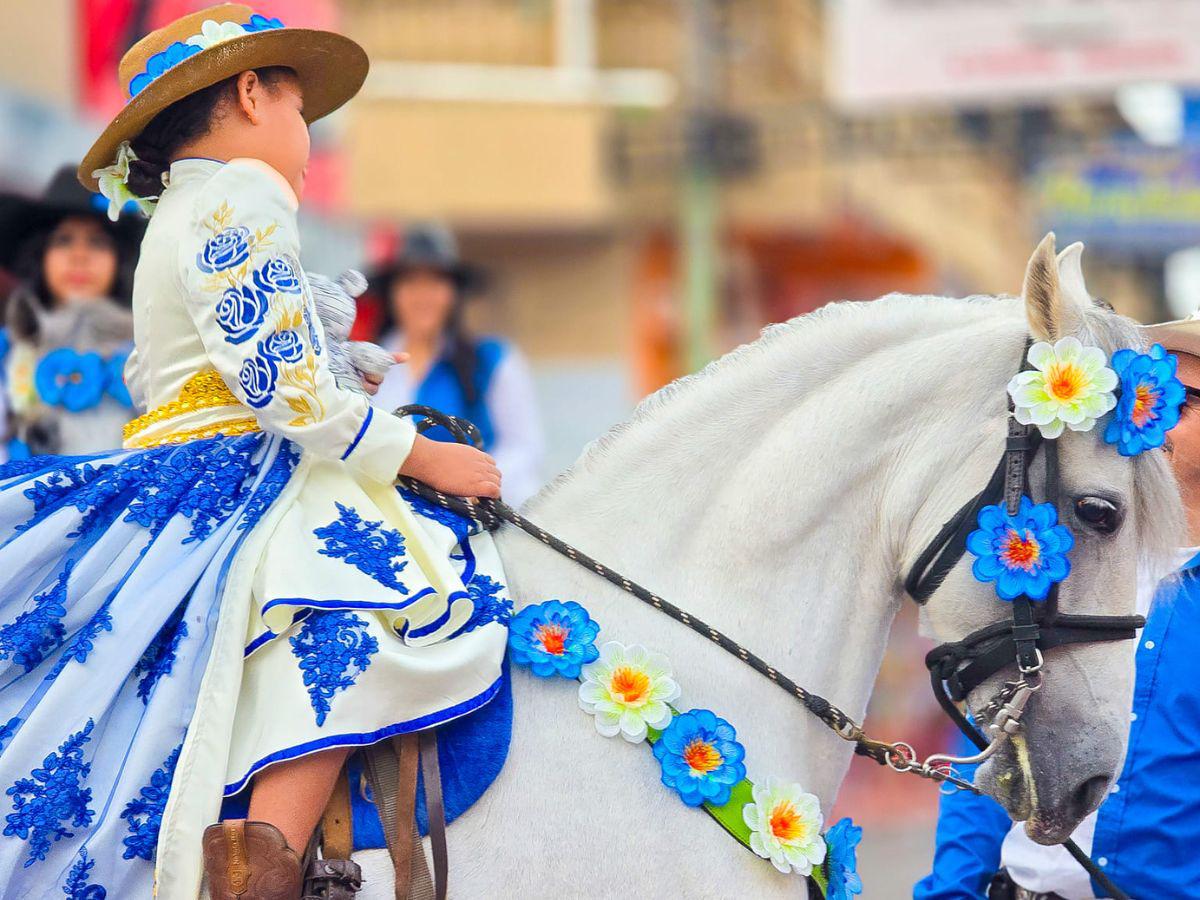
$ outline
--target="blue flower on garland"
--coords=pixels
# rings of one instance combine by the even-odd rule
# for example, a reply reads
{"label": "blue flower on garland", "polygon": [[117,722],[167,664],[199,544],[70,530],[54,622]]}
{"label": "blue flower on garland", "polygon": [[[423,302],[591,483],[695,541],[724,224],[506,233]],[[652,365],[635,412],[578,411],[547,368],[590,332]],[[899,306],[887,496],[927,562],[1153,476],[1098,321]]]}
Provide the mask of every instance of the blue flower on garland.
{"label": "blue flower on garland", "polygon": [[1119,379],[1119,400],[1104,433],[1105,442],[1116,445],[1122,456],[1134,456],[1144,451],[1164,446],[1167,432],[1178,424],[1181,408],[1186,400],[1186,390],[1177,376],[1177,358],[1155,343],[1147,354],[1128,349],[1119,350],[1112,356],[1112,366]]}
{"label": "blue flower on garland", "polygon": [[525,607],[510,622],[509,647],[513,662],[530,668],[535,675],[542,677],[557,675],[572,679],[579,678],[583,666],[596,660],[600,654],[594,643],[601,627],[590,616],[585,608],[573,600],[563,603],[556,599]]}
{"label": "blue flower on garland", "polygon": [[1065,526],[1058,524],[1057,510],[1052,503],[1035,504],[1027,497],[1022,497],[1017,515],[1010,516],[1002,505],[990,505],[983,508],[978,517],[979,528],[968,536],[966,544],[968,550],[977,557],[972,569],[974,575],[980,582],[995,582],[996,592],[1001,599],[1011,601],[1023,594],[1035,601],[1045,600],[1052,584],[1063,581],[1071,570],[1066,554],[1073,546],[1073,536]]}
{"label": "blue flower on garland", "polygon": [[70,348],[62,347],[50,352],[40,361],[36,369],[34,379],[38,396],[48,405],[61,406],[71,412],[79,412],[96,406],[104,396],[107,387],[108,373],[104,359],[95,352],[79,353]]}
{"label": "blue flower on garland", "polygon": [[731,724],[708,710],[696,709],[674,717],[652,747],[654,755],[660,762],[663,784],[677,791],[686,805],[696,807],[705,802],[718,806],[728,802],[734,785],[746,776],[744,747],[736,741],[736,731]]}
{"label": "blue flower on garland", "polygon": [[107,892],[105,888],[98,884],[89,884],[88,880],[96,861],[90,858],[86,849],[81,849],[77,860],[70,870],[62,892],[71,900],[106,900]]}
{"label": "blue flower on garland", "polygon": [[28,673],[37,667],[49,653],[61,644],[65,636],[65,630],[62,621],[66,614],[65,604],[68,582],[73,563],[67,562],[54,585],[33,598],[33,608],[22,613],[11,623],[0,627],[0,660],[11,658]]}
{"label": "blue flower on garland", "polygon": [[208,274],[226,270],[242,264],[250,258],[251,231],[245,226],[230,226],[210,238],[197,256],[197,265],[200,270]]}
{"label": "blue flower on garland", "polygon": [[130,834],[123,839],[124,847],[123,858],[127,860],[138,858],[153,862],[163,816],[175,770],[182,747],[182,743],[174,749],[161,766],[151,776],[149,783],[140,789],[138,797],[129,801],[119,817],[127,821]]}
{"label": "blue flower on garland", "polygon": [[842,818],[824,834],[827,850],[825,865],[827,880],[826,900],[850,900],[851,895],[862,894],[863,883],[857,872],[856,849],[862,838],[863,828],[854,825],[849,818]]}
{"label": "blue flower on garland", "polygon": [[129,85],[130,98],[136,96],[153,81],[165,72],[184,60],[200,52],[202,47],[178,41],[173,43],[165,50],[153,55],[147,60],[146,69],[133,78]]}
{"label": "blue flower on garland", "polygon": [[337,692],[349,688],[370,665],[372,656],[378,651],[378,642],[367,630],[367,622],[355,614],[339,611],[315,612],[307,618],[298,633],[289,639],[294,655],[298,658],[304,684],[308,690],[318,726],[323,725],[330,708],[330,701]]}
{"label": "blue flower on garland", "polygon": [[325,545],[319,554],[340,559],[387,587],[408,595],[409,589],[398,578],[408,564],[401,560],[406,554],[404,537],[396,530],[384,527],[382,521],[363,520],[355,509],[335,501],[339,514],[338,519],[313,531],[314,536],[323,540]]}
{"label": "blue flower on garland", "polygon": [[89,807],[92,797],[91,789],[81,786],[91,772],[91,764],[83,762],[83,747],[89,740],[95,723],[90,718],[83,729],[71,735],[58,747],[58,752],[48,754],[39,768],[33,769],[28,778],[19,779],[6,790],[6,795],[13,798],[13,812],[6,816],[5,836],[16,836],[28,842],[31,853],[23,866],[28,867],[39,860],[45,860],[52,843],[64,838],[75,837],[67,826],[76,828],[90,826],[96,813]]}

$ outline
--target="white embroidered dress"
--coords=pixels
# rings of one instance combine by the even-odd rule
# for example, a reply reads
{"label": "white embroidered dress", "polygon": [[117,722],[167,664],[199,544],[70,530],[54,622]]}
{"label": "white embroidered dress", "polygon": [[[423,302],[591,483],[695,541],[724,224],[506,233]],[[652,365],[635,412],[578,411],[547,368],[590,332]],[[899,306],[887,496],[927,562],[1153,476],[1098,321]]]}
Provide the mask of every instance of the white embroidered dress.
{"label": "white embroidered dress", "polygon": [[19,872],[4,896],[77,896],[98,885],[111,896],[148,896],[153,859],[159,898],[196,898],[201,880],[200,834],[218,816],[222,797],[238,793],[266,765],[336,746],[358,746],[453,719],[486,704],[499,689],[508,611],[500,564],[491,541],[465,520],[397,492],[393,478],[413,444],[413,427],[371,408],[364,396],[338,387],[324,363],[323,333],[300,266],[294,195],[280,176],[260,162],[193,160],[176,162],[145,237],[134,289],[136,350],[126,374],[132,395],[151,412],[129,424],[125,450],[90,458],[32,460],[0,467],[0,777],[16,789],[0,846],[0,869]]}

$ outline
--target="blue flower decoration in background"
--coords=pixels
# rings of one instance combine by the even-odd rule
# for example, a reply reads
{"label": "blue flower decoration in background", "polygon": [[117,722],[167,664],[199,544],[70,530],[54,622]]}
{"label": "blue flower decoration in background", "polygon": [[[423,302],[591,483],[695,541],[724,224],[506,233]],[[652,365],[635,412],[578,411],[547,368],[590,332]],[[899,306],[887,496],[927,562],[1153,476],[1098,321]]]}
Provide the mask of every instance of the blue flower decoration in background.
{"label": "blue flower decoration in background", "polygon": [[239,374],[239,382],[246,395],[246,403],[253,408],[260,409],[268,405],[273,396],[278,376],[278,369],[276,361],[272,356],[257,355],[243,361]]}
{"label": "blue flower decoration in background", "polygon": [[152,82],[168,70],[201,51],[201,46],[176,41],[162,51],[153,55],[147,60],[146,69],[131,80],[129,87],[130,98],[136,96]]}
{"label": "blue flower decoration in background", "polygon": [[269,308],[269,297],[249,285],[227,287],[216,304],[215,313],[217,324],[226,334],[225,341],[234,344],[243,343],[254,335],[265,318]]}
{"label": "blue flower decoration in background", "polygon": [[510,622],[509,646],[513,663],[530,667],[533,673],[541,678],[557,675],[572,679],[579,678],[583,665],[596,660],[600,654],[594,643],[601,627],[590,616],[585,608],[573,601],[562,603],[556,599],[525,607]]}
{"label": "blue flower decoration in background", "polygon": [[687,806],[700,806],[704,801],[719,806],[729,801],[733,786],[745,778],[744,747],[736,741],[736,731],[730,723],[708,710],[694,709],[675,717],[653,745],[653,754],[660,762],[663,784],[677,791]]}
{"label": "blue flower decoration in background", "polygon": [[255,14],[251,16],[250,21],[243,26],[246,31],[251,33],[261,31],[285,28],[284,24],[280,19],[273,17],[269,18],[260,14]]}
{"label": "blue flower decoration in background", "polygon": [[857,872],[856,849],[862,838],[863,828],[854,825],[850,818],[843,818],[828,830],[825,835],[827,851],[825,866],[828,879],[826,894],[826,900],[850,900],[851,895],[862,894],[863,883]]}
{"label": "blue flower decoration in background", "polygon": [[[6,329],[1,327],[0,328],[0,365],[4,362],[10,347],[10,340]],[[0,374],[0,381],[4,377]]]}
{"label": "blue flower decoration in background", "polygon": [[197,265],[200,270],[209,274],[230,269],[243,263],[249,259],[251,234],[246,226],[232,226],[224,229],[208,240],[202,250],[197,256]]}
{"label": "blue flower decoration in background", "polygon": [[96,352],[80,353],[66,347],[50,351],[36,367],[34,382],[38,394],[45,404],[61,406],[72,412],[80,412],[97,405],[105,394],[108,378],[108,371],[104,360]]}
{"label": "blue flower decoration in background", "polygon": [[1177,376],[1177,358],[1155,343],[1147,354],[1128,349],[1119,350],[1112,356],[1112,366],[1119,379],[1119,400],[1104,433],[1105,442],[1116,445],[1122,456],[1134,456],[1144,451],[1164,446],[1167,432],[1178,424],[1181,408],[1186,400],[1186,390]]}
{"label": "blue flower decoration in background", "polygon": [[133,402],[124,380],[124,371],[128,358],[128,353],[114,353],[105,363],[107,379],[106,390],[110,396],[127,408],[132,408]]}
{"label": "blue flower decoration in background", "polygon": [[967,550],[977,557],[971,571],[980,582],[995,582],[997,594],[1002,600],[1011,601],[1023,594],[1036,601],[1045,600],[1052,584],[1063,581],[1071,569],[1066,554],[1073,546],[1074,540],[1070,531],[1058,522],[1057,510],[1052,503],[1035,504],[1027,497],[1022,497],[1017,515],[1010,516],[1002,505],[985,506],[978,516],[979,527],[967,537]]}
{"label": "blue flower decoration in background", "polygon": [[302,289],[302,283],[297,269],[287,257],[273,257],[253,273],[253,279],[256,286],[261,290],[269,294],[276,292],[293,293],[300,293]]}
{"label": "blue flower decoration in background", "polygon": [[272,333],[260,343],[259,348],[261,353],[285,363],[295,363],[300,361],[304,354],[304,346],[303,341],[299,333],[293,330]]}

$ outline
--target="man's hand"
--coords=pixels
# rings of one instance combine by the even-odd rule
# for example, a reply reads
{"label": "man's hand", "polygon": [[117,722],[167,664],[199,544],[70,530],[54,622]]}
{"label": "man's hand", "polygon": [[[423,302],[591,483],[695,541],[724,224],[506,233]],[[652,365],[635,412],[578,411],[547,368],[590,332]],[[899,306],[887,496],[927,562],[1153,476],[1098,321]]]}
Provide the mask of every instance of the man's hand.
{"label": "man's hand", "polygon": [[465,444],[437,442],[418,434],[409,455],[399,473],[421,481],[443,493],[466,497],[485,497],[499,499],[501,491],[501,475],[492,456]]}

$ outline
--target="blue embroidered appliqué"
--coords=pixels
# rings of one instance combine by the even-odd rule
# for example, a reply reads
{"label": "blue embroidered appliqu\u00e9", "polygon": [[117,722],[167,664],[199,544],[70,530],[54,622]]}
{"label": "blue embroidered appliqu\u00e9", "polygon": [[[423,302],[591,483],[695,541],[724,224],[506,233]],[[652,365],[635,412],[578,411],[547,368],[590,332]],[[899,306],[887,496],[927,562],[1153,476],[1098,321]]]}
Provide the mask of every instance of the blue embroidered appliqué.
{"label": "blue embroidered appliqu\u00e9", "polygon": [[0,726],[0,751],[2,751],[6,742],[15,735],[17,728],[22,720],[18,717],[11,717],[4,725]]}
{"label": "blue embroidered appliqu\u00e9", "polygon": [[64,459],[48,474],[36,480],[24,493],[34,504],[34,515],[16,529],[26,531],[63,507],[73,507],[84,515],[77,530],[68,536],[83,538],[105,528],[124,511],[124,520],[147,527],[155,537],[177,513],[192,519],[192,528],[184,543],[205,539],[239,507],[258,468],[251,460],[263,436],[251,435],[236,438],[217,437],[131,453],[117,462],[96,465]]}
{"label": "blue embroidered appliqu\u00e9", "polygon": [[129,836],[125,837],[122,842],[126,848],[122,855],[125,860],[139,858],[149,861],[153,860],[163,816],[175,770],[182,747],[182,743],[171,752],[160,768],[153,773],[149,783],[140,789],[139,796],[128,802],[120,817],[128,821]]}
{"label": "blue embroidered appliqu\u00e9", "polygon": [[112,618],[109,610],[112,601],[111,597],[97,611],[93,616],[76,634],[67,646],[66,650],[53,667],[49,676],[51,680],[61,673],[68,663],[73,660],[83,664],[94,647],[94,641],[101,631],[113,631]]}
{"label": "blue embroidered appliqu\u00e9", "polygon": [[448,528],[453,532],[460,543],[467,537],[480,531],[478,524],[468,518],[425,499],[411,491],[399,489],[400,495],[412,508],[416,513],[441,524]]}
{"label": "blue embroidered appliqu\u00e9", "polygon": [[147,647],[135,666],[133,672],[134,677],[141,675],[138,685],[137,694],[144,704],[148,704],[150,696],[155,686],[161,678],[171,673],[179,644],[188,634],[187,622],[183,620],[186,604],[185,600],[167,621]]}
{"label": "blue embroidered appliqu\u00e9", "polygon": [[513,611],[512,601],[506,597],[500,596],[505,586],[486,575],[477,574],[466,587],[475,607],[475,611],[459,633],[466,633],[493,622],[499,622],[505,625],[511,620]]}
{"label": "blue embroidered appliqu\u00e9", "polygon": [[404,537],[397,531],[383,527],[381,521],[363,520],[354,509],[335,501],[340,517],[327,525],[314,530],[313,534],[325,542],[325,548],[318,551],[323,555],[341,559],[386,586],[407,595],[409,589],[396,577],[407,567],[407,562],[396,562],[406,554]]}
{"label": "blue embroidered appliqu\u00e9", "polygon": [[89,741],[95,723],[90,718],[83,729],[73,734],[53,753],[46,756],[41,767],[33,769],[29,778],[19,779],[5,791],[13,800],[13,812],[7,815],[3,835],[18,837],[29,842],[30,855],[23,866],[28,867],[38,860],[44,860],[52,843],[60,839],[74,837],[74,832],[67,830],[63,823],[69,821],[72,827],[88,827],[96,814],[89,806],[92,790],[81,785],[91,772],[91,765],[83,761],[83,745]]}
{"label": "blue embroidered appliqu\u00e9", "polygon": [[366,632],[367,622],[355,614],[337,611],[315,613],[307,618],[298,633],[289,639],[293,653],[299,660],[299,666],[303,673],[303,682],[308,689],[318,725],[323,725],[330,708],[330,700],[336,692],[351,687],[357,679],[370,665],[370,657],[378,651],[378,644],[375,638]]}
{"label": "blue embroidered appliqu\u00e9", "polygon": [[71,900],[106,900],[107,890],[100,885],[87,883],[96,861],[89,857],[86,849],[80,849],[79,858],[69,872],[67,880],[63,888],[63,893]]}
{"label": "blue embroidered appliqu\u00e9", "polygon": [[280,446],[274,460],[245,507],[242,520],[238,527],[242,530],[252,528],[261,518],[287,485],[293,470],[300,458],[299,452],[291,442],[284,441]]}
{"label": "blue embroidered appliqu\u00e9", "polygon": [[65,630],[61,620],[66,614],[65,604],[69,576],[73,565],[68,561],[52,587],[33,598],[34,608],[21,613],[12,623],[0,627],[0,660],[12,659],[28,673],[38,666],[52,650],[60,645],[65,635]]}

